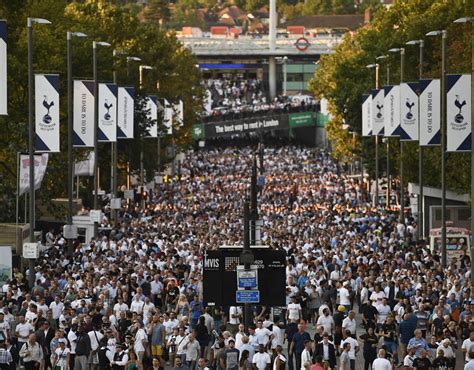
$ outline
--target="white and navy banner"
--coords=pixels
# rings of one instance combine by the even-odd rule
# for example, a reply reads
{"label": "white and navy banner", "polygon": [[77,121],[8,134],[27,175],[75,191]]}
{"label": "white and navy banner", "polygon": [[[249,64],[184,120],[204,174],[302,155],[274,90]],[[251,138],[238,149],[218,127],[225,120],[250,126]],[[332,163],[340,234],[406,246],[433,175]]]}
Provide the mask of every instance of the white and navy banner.
{"label": "white and navy banner", "polygon": [[116,142],[117,138],[117,85],[112,83],[100,83],[98,86],[98,93],[99,97],[98,102],[98,141],[103,142]]}
{"label": "white and navy banner", "polygon": [[95,156],[94,151],[90,151],[87,158],[84,160],[75,162],[74,167],[74,176],[93,176],[94,172],[94,160]]}
{"label": "white and navy banner", "polygon": [[168,135],[172,135],[173,131],[173,109],[171,105],[167,100],[168,99],[164,99],[164,124],[167,129],[167,133]]}
{"label": "white and navy banner", "polygon": [[94,147],[94,112],[95,108],[94,91],[94,81],[82,80],[74,80],[73,117],[73,143],[74,147]]}
{"label": "white and navy banner", "polygon": [[7,24],[5,20],[0,20],[0,115],[7,115],[7,54]]}
{"label": "white and navy banner", "polygon": [[157,121],[158,115],[157,96],[148,96],[147,104],[146,108],[148,112],[147,114],[147,118],[151,121],[152,121],[152,125],[148,127],[145,133],[145,137],[148,138],[157,138],[158,136],[158,125]]}
{"label": "white and navy banner", "polygon": [[400,85],[388,85],[384,87],[384,137],[396,137],[400,136]]}
{"label": "white and navy banner", "polygon": [[35,74],[35,148],[37,152],[60,152],[60,120],[59,97],[59,75],[55,74]]}
{"label": "white and navy banner", "polygon": [[440,87],[440,79],[422,79],[419,83],[420,93],[419,97],[420,111],[420,115],[419,119],[420,123],[419,132],[419,146],[433,146],[440,145],[441,134],[440,125],[441,110],[440,107],[441,100]]}
{"label": "white and navy banner", "polygon": [[372,99],[372,104],[371,102],[372,111],[371,115],[372,121],[372,135],[376,136],[384,134],[384,89],[374,89],[371,91]]}
{"label": "white and navy banner", "polygon": [[117,128],[117,139],[133,139],[134,135],[134,87],[118,87],[118,105]]}
{"label": "white and navy banner", "polygon": [[446,101],[447,115],[446,119],[447,125],[447,152],[462,152],[471,150],[471,75],[466,74],[447,75],[447,96]]}
{"label": "white and navy banner", "polygon": [[372,134],[372,124],[371,117],[372,111],[371,113],[372,108],[371,107],[372,95],[370,94],[363,94],[362,97],[362,136],[371,136]]}
{"label": "white and navy banner", "polygon": [[[29,163],[30,163],[28,154],[21,154],[19,158],[19,171],[18,182],[19,190],[18,195],[20,196],[25,193],[29,191],[30,187],[29,181],[30,177],[29,170]],[[49,154],[46,153],[38,155],[34,155],[34,190],[38,190],[41,186],[47,167],[48,162]]]}
{"label": "white and navy banner", "polygon": [[178,103],[173,105],[173,109],[176,116],[176,122],[179,127],[180,127],[184,125],[184,110],[183,101],[181,100],[180,99]]}
{"label": "white and navy banner", "polygon": [[400,119],[401,125],[400,136],[400,140],[405,141],[417,141],[419,128],[418,125],[419,120],[418,119],[419,112],[418,111],[418,97],[417,93],[418,87],[418,82],[409,82],[400,84]]}

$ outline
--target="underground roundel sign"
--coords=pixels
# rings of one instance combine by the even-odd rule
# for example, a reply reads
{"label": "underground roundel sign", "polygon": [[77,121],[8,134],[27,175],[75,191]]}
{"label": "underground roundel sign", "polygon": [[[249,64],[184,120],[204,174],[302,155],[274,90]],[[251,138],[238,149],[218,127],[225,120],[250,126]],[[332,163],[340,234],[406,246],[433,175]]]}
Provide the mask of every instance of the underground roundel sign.
{"label": "underground roundel sign", "polygon": [[296,40],[295,44],[294,44],[299,51],[305,51],[309,48],[310,44],[308,40],[304,37],[301,37]]}

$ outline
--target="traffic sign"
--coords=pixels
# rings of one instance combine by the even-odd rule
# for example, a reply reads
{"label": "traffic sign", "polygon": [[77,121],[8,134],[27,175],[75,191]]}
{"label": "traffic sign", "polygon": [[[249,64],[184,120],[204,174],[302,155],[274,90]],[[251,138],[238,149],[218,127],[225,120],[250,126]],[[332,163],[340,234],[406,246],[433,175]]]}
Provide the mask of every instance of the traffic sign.
{"label": "traffic sign", "polygon": [[38,243],[33,242],[31,243],[24,243],[23,246],[23,258],[30,259],[37,259],[39,256],[39,247]]}
{"label": "traffic sign", "polygon": [[101,221],[101,210],[90,210],[89,217],[90,215],[90,221],[96,223],[94,222],[100,223]]}
{"label": "traffic sign", "polygon": [[259,303],[260,301],[260,294],[259,290],[240,290],[236,291],[236,302],[239,303]]}
{"label": "traffic sign", "polygon": [[[237,269],[237,288],[240,289],[244,289],[248,288],[251,289],[255,289],[258,287],[257,276],[257,268],[250,270]],[[240,267],[239,265],[238,268]]]}
{"label": "traffic sign", "polygon": [[131,190],[125,190],[124,193],[124,198],[127,199],[134,199],[134,193],[133,189],[129,189]]}

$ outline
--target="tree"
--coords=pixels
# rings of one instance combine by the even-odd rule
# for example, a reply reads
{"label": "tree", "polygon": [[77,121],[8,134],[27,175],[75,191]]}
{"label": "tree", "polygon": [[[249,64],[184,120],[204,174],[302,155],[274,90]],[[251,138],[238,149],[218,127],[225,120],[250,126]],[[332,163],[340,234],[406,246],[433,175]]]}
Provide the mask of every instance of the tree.
{"label": "tree", "polygon": [[[373,174],[375,162],[373,138],[360,138],[361,128],[361,95],[370,91],[374,85],[373,70],[368,71],[364,66],[375,62],[376,57],[386,53],[389,48],[403,46],[407,40],[423,38],[428,31],[439,29],[448,29],[449,59],[448,63],[450,72],[470,71],[470,26],[461,26],[451,23],[457,18],[469,14],[473,1],[457,1],[447,2],[443,1],[421,0],[413,1],[404,0],[395,2],[387,11],[380,8],[371,24],[364,27],[355,34],[347,34],[332,55],[323,56],[310,84],[312,91],[318,96],[328,98],[329,107],[334,117],[327,127],[330,139],[334,144],[334,155],[349,158],[346,148],[350,146],[349,137],[346,130],[342,130],[342,125],[346,124],[350,129],[358,133],[358,146],[368,170]],[[455,153],[447,155],[448,187],[454,190],[467,192],[470,186],[468,177],[470,173],[469,155]],[[440,69],[440,39],[426,40],[424,71],[426,77],[438,77]],[[425,172],[426,185],[440,186],[440,148],[429,148],[425,153],[425,162],[431,170]],[[416,182],[418,178],[418,163],[408,158],[417,158],[417,143],[409,143],[405,146],[404,157],[406,180]],[[406,69],[405,80],[417,80],[418,51],[406,45]],[[391,67],[391,80],[397,82],[399,74],[399,63],[397,58],[392,57],[387,61]],[[398,145],[391,145],[395,157],[396,171],[398,171]]]}

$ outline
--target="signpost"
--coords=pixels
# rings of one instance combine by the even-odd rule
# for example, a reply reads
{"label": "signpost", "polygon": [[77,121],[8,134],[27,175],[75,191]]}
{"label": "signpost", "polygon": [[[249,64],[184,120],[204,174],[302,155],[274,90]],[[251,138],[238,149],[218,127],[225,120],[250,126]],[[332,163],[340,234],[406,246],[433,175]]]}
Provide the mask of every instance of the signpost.
{"label": "signpost", "polygon": [[28,243],[24,243],[23,246],[23,258],[28,259],[37,259],[39,256],[39,247],[38,243],[32,242]]}
{"label": "signpost", "polygon": [[250,270],[245,270],[241,265],[237,266],[237,288],[240,289],[258,289],[257,266],[253,265]]}
{"label": "signpost", "polygon": [[260,294],[259,290],[237,290],[236,293],[236,303],[242,304],[247,303],[251,303],[255,304],[260,302]]}

